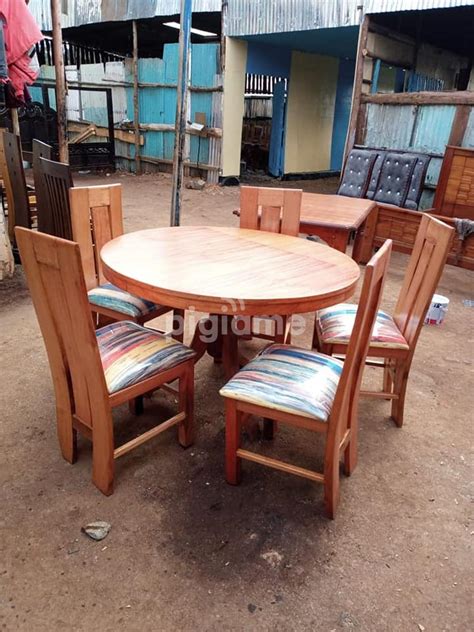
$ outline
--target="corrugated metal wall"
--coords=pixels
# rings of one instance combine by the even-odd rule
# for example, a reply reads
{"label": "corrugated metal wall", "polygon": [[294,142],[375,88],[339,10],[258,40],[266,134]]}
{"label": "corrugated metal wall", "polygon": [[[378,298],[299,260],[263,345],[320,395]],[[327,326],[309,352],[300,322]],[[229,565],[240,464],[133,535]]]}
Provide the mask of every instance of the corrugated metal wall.
{"label": "corrugated metal wall", "polygon": [[241,36],[257,34],[302,31],[323,28],[350,26],[357,25],[360,20],[360,14],[359,7],[363,7],[364,13],[382,13],[395,11],[432,9],[474,5],[473,0],[286,0],[229,0],[228,11],[225,27],[225,34],[231,36]]}
{"label": "corrugated metal wall", "polygon": [[[109,0],[105,1],[95,0],[67,0],[67,12],[63,13],[62,18],[63,27],[70,27],[99,22],[114,21],[120,21],[180,14],[180,0]],[[41,29],[47,31],[51,30],[51,15],[50,0],[30,0],[29,7]],[[220,0],[193,0],[193,12],[220,12],[222,4]]]}
{"label": "corrugated metal wall", "polygon": [[[422,198],[421,208],[429,208],[432,204],[434,186],[437,184],[443,155],[450,136],[456,110],[456,106],[450,105],[393,105],[367,104],[366,134],[362,145],[373,148],[397,150],[433,154],[428,171],[426,181],[427,186]],[[474,108],[471,112],[464,140],[463,146],[474,147]]]}
{"label": "corrugated metal wall", "polygon": [[[139,60],[139,83],[166,84],[166,87],[140,87],[139,96],[140,124],[162,124],[174,126],[176,110],[176,89],[178,74],[178,44],[165,44],[163,58],[148,58]],[[133,120],[133,96],[131,62],[110,62],[105,65],[101,64],[82,65],[80,71],[73,67],[67,67],[67,77],[69,81],[111,87],[113,92],[113,103],[114,123]],[[218,73],[220,52],[220,44],[192,44],[191,52],[190,86],[201,88],[221,87],[221,78]],[[107,126],[107,112],[105,94],[94,92],[71,90],[67,98],[68,120],[75,121],[82,119],[100,126]],[[217,168],[208,172],[208,181],[217,181],[221,158],[221,138],[207,138],[187,135],[184,158],[200,165],[211,165]],[[222,91],[190,91],[187,119],[193,121],[197,112],[205,113],[207,126],[222,129]],[[141,150],[142,156],[158,160],[173,160],[174,130],[159,131],[141,130],[145,140]],[[129,169],[134,158],[134,144],[116,140],[116,154],[119,166]],[[55,80],[54,67],[42,66],[41,77]],[[34,87],[31,91],[33,100],[42,101],[41,87]],[[49,93],[51,107],[55,108],[54,88],[50,88]],[[89,138],[87,142],[93,142],[93,138]]]}

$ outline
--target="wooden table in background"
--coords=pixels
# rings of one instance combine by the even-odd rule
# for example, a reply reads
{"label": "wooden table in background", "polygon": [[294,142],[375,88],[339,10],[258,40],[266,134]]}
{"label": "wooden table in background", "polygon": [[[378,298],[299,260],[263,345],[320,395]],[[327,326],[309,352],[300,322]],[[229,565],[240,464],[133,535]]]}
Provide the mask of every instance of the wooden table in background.
{"label": "wooden table in background", "polygon": [[359,230],[376,204],[372,200],[342,196],[311,193],[303,193],[300,229],[301,233],[317,235],[332,247],[342,252],[346,251],[351,232]]}
{"label": "wooden table in background", "polygon": [[[358,266],[351,258],[332,248],[300,238],[260,231],[221,227],[175,227],[145,230],[120,236],[106,244],[101,251],[104,273],[108,280],[123,289],[152,301],[177,308],[210,313],[209,324],[218,324],[222,342],[222,353],[226,376],[231,377],[239,368],[237,344],[238,337],[231,327],[233,316],[256,315],[286,315],[309,312],[347,300],[353,295],[360,274]],[[201,357],[206,349],[206,342],[195,336],[195,347]]]}

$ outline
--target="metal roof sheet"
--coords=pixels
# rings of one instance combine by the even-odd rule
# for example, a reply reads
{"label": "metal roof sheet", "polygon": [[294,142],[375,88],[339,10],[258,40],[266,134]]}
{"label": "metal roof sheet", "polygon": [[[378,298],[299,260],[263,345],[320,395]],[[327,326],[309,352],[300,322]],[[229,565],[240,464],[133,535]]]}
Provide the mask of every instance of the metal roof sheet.
{"label": "metal roof sheet", "polygon": [[357,25],[360,21],[361,7],[364,13],[381,13],[414,10],[438,9],[474,5],[474,0],[257,0],[229,0],[225,29],[226,34],[232,36],[240,36],[310,30],[324,28],[340,27]]}
{"label": "metal roof sheet", "polygon": [[[74,27],[87,24],[111,21],[122,21],[180,14],[180,0],[66,0],[67,13],[63,13],[62,18],[63,27]],[[52,29],[51,18],[50,0],[30,0],[29,7],[37,22],[43,31],[48,31]],[[193,12],[221,12],[221,0],[193,0]]]}

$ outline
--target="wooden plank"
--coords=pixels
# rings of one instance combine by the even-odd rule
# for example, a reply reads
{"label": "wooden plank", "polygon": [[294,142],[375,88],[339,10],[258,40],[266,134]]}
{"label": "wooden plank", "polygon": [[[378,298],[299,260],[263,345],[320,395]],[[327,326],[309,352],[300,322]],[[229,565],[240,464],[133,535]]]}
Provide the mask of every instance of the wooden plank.
{"label": "wooden plank", "polygon": [[464,105],[459,105],[456,110],[456,113],[453,122],[450,135],[448,142],[448,145],[453,146],[461,146],[463,141],[467,126],[471,110],[470,106]]}
{"label": "wooden plank", "polygon": [[[126,143],[133,144],[135,143],[135,134],[133,129],[125,130],[116,129],[114,134],[116,139]],[[68,121],[68,132],[82,132],[88,124],[87,122]],[[108,128],[93,124],[94,131],[94,135],[100,138],[109,138],[109,133]],[[140,146],[144,146],[144,136],[140,134]]]}
{"label": "wooden plank", "polygon": [[59,152],[59,161],[68,163],[69,159],[67,132],[67,120],[66,97],[67,92],[66,83],[63,53],[63,45],[61,21],[62,4],[60,0],[51,0],[51,8],[53,39],[53,53],[55,69],[55,86]]}
{"label": "wooden plank", "polygon": [[132,66],[133,70],[133,99],[134,121],[134,136],[135,156],[134,154],[135,162],[135,174],[141,175],[140,148],[139,112],[139,87],[138,85],[139,81],[138,58],[138,32],[136,20],[132,20],[132,27],[133,53],[133,62]]}
{"label": "wooden plank", "polygon": [[474,92],[470,91],[432,92],[427,91],[425,92],[401,93],[395,93],[363,94],[361,97],[361,103],[387,104],[400,105],[460,105],[474,105]]}
{"label": "wooden plank", "polygon": [[114,450],[114,459],[118,458],[153,438],[177,424],[185,420],[186,416],[185,412],[181,412],[166,421],[133,439],[120,446]]}
{"label": "wooden plank", "polygon": [[238,457],[251,461],[288,473],[312,480],[319,483],[324,483],[324,475],[320,473],[316,472],[297,466],[278,460],[242,449],[238,449],[236,452]]}
{"label": "wooden plank", "polygon": [[365,15],[360,26],[356,64],[351,110],[348,130],[344,152],[344,164],[350,150],[352,149],[355,143],[359,113],[362,95],[364,71],[364,50],[366,49],[369,30],[370,20],[369,16]]}

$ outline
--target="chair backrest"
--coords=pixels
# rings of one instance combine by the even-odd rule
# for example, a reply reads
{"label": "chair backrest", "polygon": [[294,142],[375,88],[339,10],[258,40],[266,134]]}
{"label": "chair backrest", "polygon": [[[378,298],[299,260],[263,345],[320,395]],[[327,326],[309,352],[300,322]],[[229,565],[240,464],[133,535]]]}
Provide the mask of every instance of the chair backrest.
{"label": "chair backrest", "polygon": [[339,419],[340,427],[330,429],[331,433],[336,433],[336,438],[342,439],[341,433],[345,427],[341,424],[346,423],[351,407],[357,407],[360,387],[371,336],[382,295],[391,254],[392,242],[388,239],[367,264],[355,321],[348,347],[332,410],[331,418]]}
{"label": "chair backrest", "polygon": [[337,194],[350,197],[364,198],[367,193],[374,165],[378,155],[376,151],[357,149],[353,149],[348,155]]}
{"label": "chair backrest", "polygon": [[256,187],[242,186],[240,198],[240,228],[256,229],[295,236],[299,236],[302,190],[292,189]]}
{"label": "chair backrest", "polygon": [[448,146],[444,157],[433,204],[436,214],[452,217],[463,218],[474,220],[474,149]]}
{"label": "chair backrest", "polygon": [[85,423],[92,427],[94,414],[108,395],[83,276],[80,251],[78,244],[49,235],[22,228],[16,228],[15,232],[22,262],[47,351],[56,392],[63,390],[73,395],[70,399],[74,402],[73,412]]}
{"label": "chair backrest", "polygon": [[73,182],[70,168],[68,164],[49,160],[45,158],[39,158],[39,171],[44,180],[44,189],[46,196],[46,207],[49,217],[44,220],[46,225],[50,228],[50,234],[65,239],[72,240],[72,230],[70,212],[69,193],[69,189],[73,187]]}
{"label": "chair backrest", "polygon": [[442,273],[452,241],[454,234],[454,229],[443,222],[425,214],[421,220],[412,252],[394,314],[394,320],[407,341],[413,353],[423,323],[432,298]]}
{"label": "chair backrest", "polygon": [[402,207],[404,206],[407,198],[417,160],[413,155],[391,152],[386,155],[381,167],[374,195],[373,200],[378,202],[391,204]]}
{"label": "chair backrest", "polygon": [[120,184],[86,187],[75,187],[69,190],[73,239],[79,244],[82,257],[83,269],[87,290],[91,289],[106,282],[100,258],[100,252],[103,246],[110,240],[123,234],[122,203],[122,188]]}
{"label": "chair backrest", "polygon": [[47,200],[48,200],[45,182],[41,172],[40,158],[45,158],[50,161],[52,157],[52,146],[33,138],[32,147],[32,160],[37,214],[38,230],[45,233],[53,234],[53,227],[50,225],[51,221],[51,216],[48,210]]}
{"label": "chair backrest", "polygon": [[4,181],[8,205],[8,229],[10,240],[14,242],[14,226],[21,226],[29,228],[31,226],[30,209],[29,203],[21,150],[20,137],[4,130],[0,135],[0,171]]}

